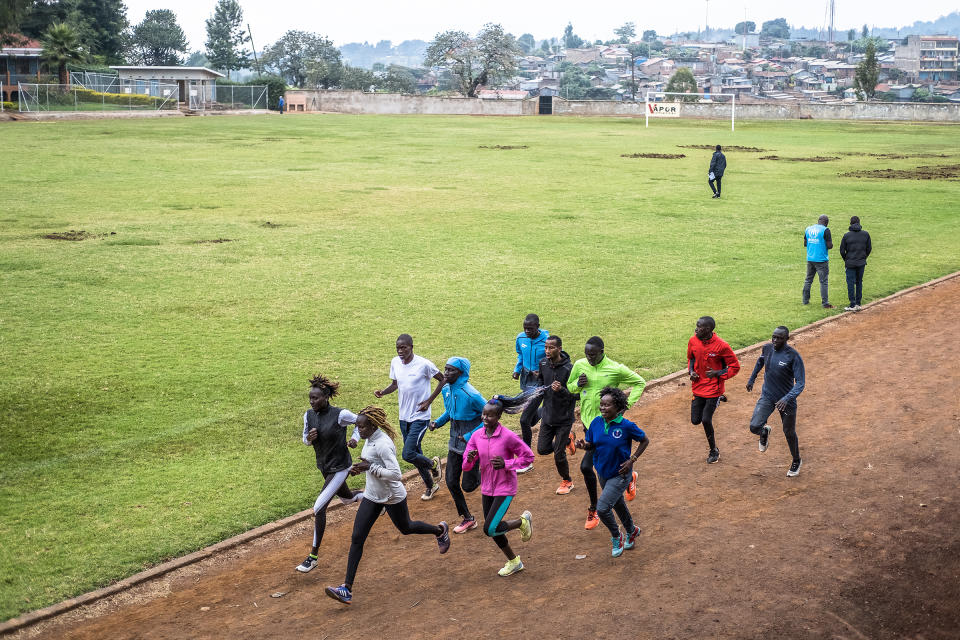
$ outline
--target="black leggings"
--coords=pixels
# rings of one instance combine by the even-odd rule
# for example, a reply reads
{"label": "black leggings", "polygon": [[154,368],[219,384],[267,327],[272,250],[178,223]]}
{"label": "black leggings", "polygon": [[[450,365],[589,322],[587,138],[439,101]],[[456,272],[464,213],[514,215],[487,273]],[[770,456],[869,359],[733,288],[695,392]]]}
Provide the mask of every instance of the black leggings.
{"label": "black leggings", "polygon": [[572,424],[562,425],[551,425],[543,422],[540,428],[537,445],[537,454],[546,455],[553,453],[557,470],[562,479],[566,481],[571,481],[566,451]]}
{"label": "black leggings", "polygon": [[[795,404],[788,404],[785,411],[779,411],[782,423],[782,429],[790,451],[794,461],[800,461],[800,457],[798,439],[796,432],[796,425],[797,405]],[[761,402],[765,402],[772,405],[774,401],[768,401],[761,397],[755,410],[753,419],[751,420],[750,431],[757,435],[761,435],[763,426],[765,426],[766,419],[759,425],[752,424],[758,420],[758,415],[761,411],[765,412],[765,407],[761,407]]]}
{"label": "black leggings", "polygon": [[488,536],[492,537],[494,541],[500,549],[504,549],[508,544],[507,538],[504,534],[509,530],[503,522],[503,519],[513,499],[513,496],[492,496],[482,495],[482,507],[484,514],[484,533]]}
{"label": "black leggings", "polygon": [[711,450],[716,448],[714,428],[712,421],[713,414],[718,407],[720,402],[719,397],[715,398],[706,398],[694,396],[691,402],[691,421],[693,425],[702,424],[709,446]]}
{"label": "black leggings", "polygon": [[586,450],[580,464],[580,469],[584,479],[584,483],[587,490],[590,502],[589,508],[596,511],[598,498],[597,477],[593,465],[593,449]]}
{"label": "black leggings", "polygon": [[481,485],[479,461],[471,470],[465,472],[462,470],[463,460],[463,454],[448,450],[446,473],[446,484],[460,516],[465,519],[473,518],[465,498],[464,491],[471,492],[477,489]]}
{"label": "black leggings", "polygon": [[344,582],[348,587],[352,586],[362,555],[364,544],[375,522],[385,507],[388,515],[399,532],[404,535],[413,534],[430,534],[436,536],[441,535],[443,529],[438,525],[433,525],[420,521],[411,521],[408,509],[406,497],[399,503],[387,505],[371,501],[365,497],[360,504],[355,519],[348,559],[346,575]]}
{"label": "black leggings", "polygon": [[521,414],[520,418],[521,436],[524,442],[530,447],[532,443],[532,427],[536,425],[540,420],[541,416],[541,410],[540,406],[542,401],[541,397],[535,400],[530,402],[524,409]]}

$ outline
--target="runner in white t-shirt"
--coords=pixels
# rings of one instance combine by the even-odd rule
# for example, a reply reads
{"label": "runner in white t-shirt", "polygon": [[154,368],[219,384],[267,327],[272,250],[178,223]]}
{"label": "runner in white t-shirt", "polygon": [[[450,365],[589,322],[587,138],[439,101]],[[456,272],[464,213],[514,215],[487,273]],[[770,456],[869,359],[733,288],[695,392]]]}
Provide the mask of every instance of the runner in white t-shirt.
{"label": "runner in white t-shirt", "polygon": [[[392,382],[385,389],[373,391],[376,398],[380,398],[399,389],[399,422],[403,442],[402,459],[416,466],[426,487],[426,491],[421,497],[422,501],[432,499],[441,486],[442,471],[440,457],[428,458],[422,452],[421,443],[431,419],[430,405],[439,393],[445,381],[444,376],[432,362],[414,354],[412,337],[408,334],[402,334],[397,338],[396,345],[397,357],[392,358],[389,376]],[[439,383],[431,394],[430,378],[436,379]]]}

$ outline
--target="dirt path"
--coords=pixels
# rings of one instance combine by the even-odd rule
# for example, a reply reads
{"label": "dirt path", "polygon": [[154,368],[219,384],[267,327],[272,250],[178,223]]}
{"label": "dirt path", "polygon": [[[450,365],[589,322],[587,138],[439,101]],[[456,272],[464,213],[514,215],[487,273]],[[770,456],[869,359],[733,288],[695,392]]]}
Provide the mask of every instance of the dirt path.
{"label": "dirt path", "polygon": [[[528,545],[512,540],[528,569],[506,580],[495,575],[504,560],[495,545],[477,530],[454,539],[450,554],[440,557],[432,537],[398,535],[386,519],[378,523],[366,546],[350,608],[326,598],[322,587],[342,581],[354,507],[344,511],[328,528],[317,569],[303,576],[292,569],[305,556],[309,535],[303,527],[291,529],[106,602],[23,631],[20,635],[64,638],[357,637],[421,638],[471,637],[650,638],[955,638],[960,624],[960,375],[950,360],[960,306],[960,277],[799,336],[794,343],[807,363],[808,386],[800,398],[798,431],[804,464],[799,478],[784,477],[790,459],[776,418],[770,449],[762,455],[746,427],[757,395],[742,388],[757,357],[744,358],[744,371],[727,386],[730,399],[716,415],[721,462],[708,467],[702,429],[689,425],[689,388],[643,400],[630,415],[646,428],[652,444],[639,463],[640,489],[630,509],[644,531],[637,549],[612,560],[607,532],[583,530],[586,499],[579,476],[570,496],[554,495],[557,479],[550,458],[539,458],[534,472],[522,477],[512,513],[529,508],[534,513],[535,537]],[[419,502],[420,486],[410,489],[413,517],[433,521],[457,517],[446,490],[432,503]],[[477,508],[479,494],[468,499]]]}

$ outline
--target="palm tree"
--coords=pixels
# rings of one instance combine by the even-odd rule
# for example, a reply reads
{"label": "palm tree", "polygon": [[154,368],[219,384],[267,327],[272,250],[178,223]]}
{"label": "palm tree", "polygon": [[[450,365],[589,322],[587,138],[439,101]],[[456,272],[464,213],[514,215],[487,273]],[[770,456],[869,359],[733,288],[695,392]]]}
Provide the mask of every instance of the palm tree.
{"label": "palm tree", "polygon": [[82,51],[77,33],[70,25],[63,23],[53,23],[42,37],[43,52],[41,57],[47,64],[58,68],[59,82],[63,85],[69,84],[67,73],[67,64],[71,62],[79,62],[82,58]]}

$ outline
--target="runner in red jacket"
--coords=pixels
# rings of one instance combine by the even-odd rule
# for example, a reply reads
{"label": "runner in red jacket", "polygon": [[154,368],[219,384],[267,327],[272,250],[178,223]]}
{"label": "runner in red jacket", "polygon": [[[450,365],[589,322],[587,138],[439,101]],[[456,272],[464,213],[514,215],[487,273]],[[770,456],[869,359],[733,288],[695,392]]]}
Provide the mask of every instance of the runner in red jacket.
{"label": "runner in red jacket", "polygon": [[728,343],[714,333],[715,321],[711,316],[703,316],[697,320],[695,335],[689,339],[687,351],[688,369],[693,395],[691,406],[691,421],[694,425],[702,423],[710,450],[706,463],[713,464],[719,460],[719,451],[716,445],[712,417],[720,402],[726,400],[724,393],[724,381],[735,376],[739,372],[740,364]]}

